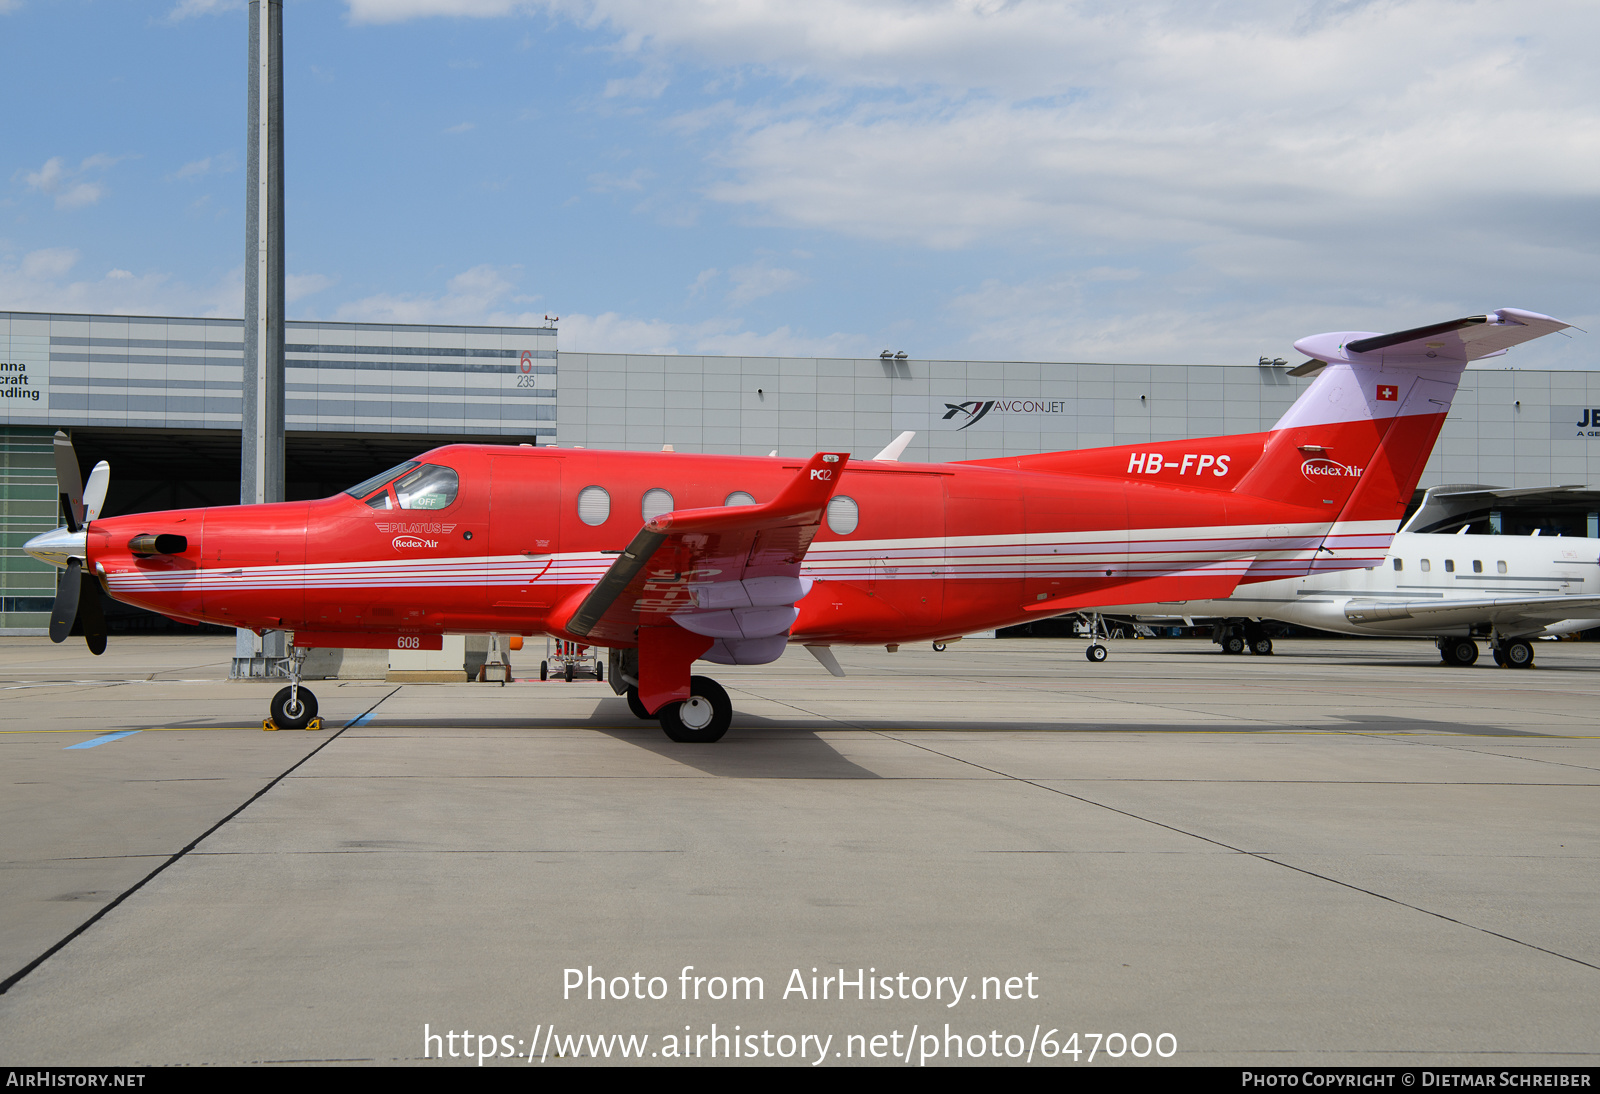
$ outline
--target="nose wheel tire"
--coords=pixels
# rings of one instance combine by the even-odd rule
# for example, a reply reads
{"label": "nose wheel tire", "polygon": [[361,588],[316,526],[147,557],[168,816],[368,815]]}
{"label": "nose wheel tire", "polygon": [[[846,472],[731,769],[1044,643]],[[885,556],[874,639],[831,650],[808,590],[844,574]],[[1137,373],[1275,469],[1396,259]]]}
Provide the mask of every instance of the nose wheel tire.
{"label": "nose wheel tire", "polygon": [[1093,663],[1099,663],[1105,661],[1108,655],[1108,651],[1106,647],[1097,643],[1089,646],[1085,651],[1085,655],[1087,660]]}
{"label": "nose wheel tire", "polygon": [[280,730],[297,730],[304,729],[318,713],[317,697],[302,685],[292,705],[290,696],[294,690],[290,687],[283,688],[275,695],[270,705],[271,720]]}
{"label": "nose wheel tire", "polygon": [[725,690],[713,679],[692,675],[690,682],[690,698],[685,701],[668,704],[658,714],[663,730],[671,740],[683,743],[709,743],[717,741],[725,734],[731,723],[732,709],[731,702]]}

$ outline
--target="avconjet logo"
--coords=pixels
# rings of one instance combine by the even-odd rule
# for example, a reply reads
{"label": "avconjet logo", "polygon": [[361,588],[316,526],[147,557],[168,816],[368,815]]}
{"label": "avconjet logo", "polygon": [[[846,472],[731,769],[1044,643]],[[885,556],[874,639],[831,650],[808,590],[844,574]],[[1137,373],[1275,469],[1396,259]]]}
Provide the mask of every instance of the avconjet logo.
{"label": "avconjet logo", "polygon": [[999,399],[995,400],[971,400],[956,404],[945,403],[947,411],[940,420],[950,420],[959,414],[965,414],[968,420],[958,427],[958,431],[969,427],[994,410],[1009,414],[1060,414],[1065,412],[1068,403],[1063,400],[1021,399]]}
{"label": "avconjet logo", "polygon": [[1357,466],[1340,464],[1328,458],[1312,458],[1304,461],[1301,469],[1303,475],[1309,479],[1315,479],[1325,477],[1343,477],[1360,478],[1364,469]]}
{"label": "avconjet logo", "polygon": [[947,411],[940,420],[949,420],[958,414],[965,414],[968,419],[965,423],[958,427],[958,431],[967,428],[985,416],[995,405],[995,400],[972,400],[957,404],[946,403]]}

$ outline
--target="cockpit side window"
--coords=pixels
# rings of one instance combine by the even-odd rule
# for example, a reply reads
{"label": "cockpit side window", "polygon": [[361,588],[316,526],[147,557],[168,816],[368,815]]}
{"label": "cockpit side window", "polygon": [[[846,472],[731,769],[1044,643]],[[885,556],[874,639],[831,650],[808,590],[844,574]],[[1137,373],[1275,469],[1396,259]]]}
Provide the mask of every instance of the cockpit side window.
{"label": "cockpit side window", "polygon": [[418,461],[412,460],[403,463],[350,488],[344,492],[358,499],[365,498],[374,491],[409,471],[418,466]]}
{"label": "cockpit side window", "polygon": [[456,498],[459,487],[459,478],[455,470],[441,465],[422,465],[394,483],[394,492],[400,508],[408,510],[439,510],[449,507]]}

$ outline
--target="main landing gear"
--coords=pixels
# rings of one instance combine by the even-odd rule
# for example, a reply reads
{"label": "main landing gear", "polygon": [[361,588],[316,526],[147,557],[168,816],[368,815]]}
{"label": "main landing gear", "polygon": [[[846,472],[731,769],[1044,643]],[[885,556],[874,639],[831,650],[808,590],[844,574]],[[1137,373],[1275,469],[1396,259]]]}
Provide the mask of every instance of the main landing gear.
{"label": "main landing gear", "polygon": [[1246,620],[1242,621],[1226,621],[1216,624],[1213,629],[1212,641],[1221,646],[1225,653],[1235,655],[1249,652],[1259,656],[1270,656],[1273,651],[1273,642],[1259,622]]}
{"label": "main landing gear", "polygon": [[[1508,668],[1531,668],[1534,663],[1534,649],[1530,642],[1520,639],[1508,640],[1492,636],[1489,645],[1490,651],[1497,665]],[[1451,666],[1466,667],[1475,663],[1479,655],[1479,649],[1476,641],[1468,637],[1438,638],[1437,643],[1443,664]]]}
{"label": "main landing gear", "polygon": [[[1445,665],[1464,667],[1474,664],[1480,655],[1477,643],[1469,638],[1442,638],[1437,641],[1442,661]],[[1500,655],[1496,651],[1496,660]]]}
{"label": "main landing gear", "polygon": [[[674,741],[682,743],[712,743],[722,738],[730,726],[733,711],[731,701],[725,690],[714,679],[696,675],[690,678],[690,699],[668,704],[655,715],[667,736]],[[652,719],[640,698],[637,687],[629,686],[625,694],[630,710],[638,719],[647,721]]]}
{"label": "main landing gear", "polygon": [[642,701],[639,690],[639,650],[635,648],[611,648],[607,676],[614,693],[625,697],[630,711],[641,721],[658,720],[667,736],[673,741],[683,743],[710,743],[720,740],[730,728],[733,712],[731,699],[723,687],[710,677],[695,675],[688,676],[688,699],[665,704],[652,715]]}

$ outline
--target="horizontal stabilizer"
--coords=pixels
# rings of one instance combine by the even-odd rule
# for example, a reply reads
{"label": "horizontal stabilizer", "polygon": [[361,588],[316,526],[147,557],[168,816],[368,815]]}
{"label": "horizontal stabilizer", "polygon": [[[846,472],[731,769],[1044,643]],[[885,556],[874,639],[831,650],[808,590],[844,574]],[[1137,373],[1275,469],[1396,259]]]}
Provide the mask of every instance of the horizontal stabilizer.
{"label": "horizontal stabilizer", "polygon": [[1309,357],[1326,361],[1344,361],[1413,359],[1417,362],[1464,362],[1497,355],[1514,346],[1567,328],[1571,325],[1544,314],[1504,307],[1485,314],[1385,334],[1369,332],[1336,332],[1303,338],[1295,343],[1295,348]]}

